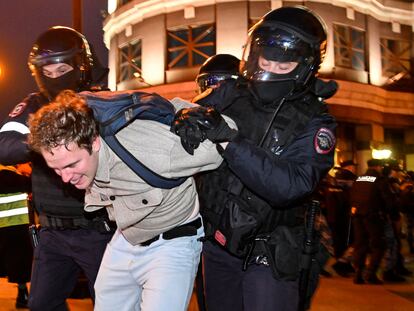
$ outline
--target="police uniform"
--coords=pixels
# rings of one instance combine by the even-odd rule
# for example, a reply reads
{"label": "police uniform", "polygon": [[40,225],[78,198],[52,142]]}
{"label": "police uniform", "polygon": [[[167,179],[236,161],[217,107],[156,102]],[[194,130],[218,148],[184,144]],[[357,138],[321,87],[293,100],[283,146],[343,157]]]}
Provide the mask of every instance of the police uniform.
{"label": "police uniform", "polygon": [[0,259],[1,276],[7,276],[10,283],[24,284],[30,281],[33,252],[28,233],[28,225],[29,221],[28,212],[28,194],[30,191],[30,178],[19,174],[15,171],[6,167],[0,168],[0,251],[2,255]]}
{"label": "police uniform", "polygon": [[[223,154],[225,160],[220,169],[199,177],[199,190],[201,210],[207,225],[207,236],[213,236],[215,232],[215,224],[235,180],[240,180],[244,188],[239,196],[261,215],[260,218],[264,220],[258,235],[269,236],[280,226],[292,228],[302,227],[306,203],[321,178],[326,174],[333,164],[333,155],[335,143],[334,131],[336,124],[332,116],[327,113],[326,108],[320,97],[333,93],[328,85],[318,81],[318,92],[307,89],[285,101],[273,123],[271,119],[277,106],[266,106],[246,87],[240,81],[226,83],[206,97],[197,102],[203,105],[213,105],[222,113],[232,118],[236,123],[239,130],[238,136],[229,143]],[[248,260],[247,271],[241,271],[246,257],[238,258],[223,250],[217,238],[205,243],[203,251],[207,306],[209,310],[297,310],[298,300],[298,278],[277,278],[263,245],[257,242]],[[270,123],[270,128],[262,146],[258,145]]]}
{"label": "police uniform", "polygon": [[84,191],[79,190],[68,184],[64,184],[58,175],[48,167],[41,156],[30,152],[25,142],[28,132],[27,121],[30,114],[35,112],[49,101],[40,93],[32,93],[15,107],[0,129],[0,163],[7,164],[12,164],[32,161],[32,186],[34,207],[38,213],[41,226],[39,234],[40,244],[35,248],[29,303],[31,310],[66,310],[65,300],[71,293],[77,280],[79,272],[83,271],[88,279],[90,292],[94,295],[93,286],[107,242],[111,239],[113,231],[110,227],[105,215],[87,215],[84,211]]}
{"label": "police uniform", "polygon": [[[351,192],[351,201],[354,211],[353,223],[354,233],[354,262],[356,273],[354,283],[358,284],[366,282],[377,284],[382,283],[377,278],[376,274],[385,250],[384,228],[387,210],[391,209],[392,203],[392,196],[389,190],[386,178],[380,173],[372,168],[368,168],[365,174],[357,178],[352,187]],[[365,268],[365,260],[369,250],[371,252],[369,266]],[[366,271],[365,281],[363,277],[364,268]]]}

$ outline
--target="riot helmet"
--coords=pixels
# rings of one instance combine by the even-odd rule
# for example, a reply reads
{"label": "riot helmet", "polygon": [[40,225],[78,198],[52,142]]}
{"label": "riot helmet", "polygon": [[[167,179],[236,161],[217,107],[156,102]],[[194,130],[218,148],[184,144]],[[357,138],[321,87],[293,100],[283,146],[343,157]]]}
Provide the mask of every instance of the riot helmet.
{"label": "riot helmet", "polygon": [[[65,89],[71,89],[78,92],[89,89],[92,81],[92,68],[94,65],[94,59],[88,42],[82,34],[71,28],[60,26],[56,26],[49,29],[38,37],[29,55],[28,64],[33,76],[40,91],[51,100],[61,91]],[[44,66],[55,64],[63,64],[70,65],[73,69],[57,77],[52,77],[45,75]]]}
{"label": "riot helmet", "polygon": [[232,55],[228,54],[218,54],[208,58],[202,65],[196,78],[196,82],[198,86],[200,93],[204,92],[208,88],[213,88],[218,86],[222,81],[232,79],[237,79],[239,76],[239,68],[240,60],[236,57]]}
{"label": "riot helmet", "polygon": [[[284,7],[272,11],[267,14],[249,30],[248,39],[244,49],[243,56],[240,67],[242,75],[249,81],[253,82],[259,85],[263,82],[267,83],[272,82],[275,87],[285,85],[284,89],[297,90],[304,87],[310,82],[317,72],[326,52],[326,43],[327,37],[324,22],[313,12],[307,8],[300,6]],[[268,61],[268,62],[290,64],[293,69],[287,72],[276,72],[268,70],[259,62]]]}

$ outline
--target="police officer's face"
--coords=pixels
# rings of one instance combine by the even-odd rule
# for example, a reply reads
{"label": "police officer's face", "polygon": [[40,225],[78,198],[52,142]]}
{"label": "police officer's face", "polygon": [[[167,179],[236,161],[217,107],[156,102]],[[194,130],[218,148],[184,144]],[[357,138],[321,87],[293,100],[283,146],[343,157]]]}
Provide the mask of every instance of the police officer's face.
{"label": "police officer's face", "polygon": [[64,63],[57,63],[55,64],[43,65],[42,70],[43,75],[49,78],[54,78],[52,79],[58,78],[74,69],[71,65]]}
{"label": "police officer's face", "polygon": [[274,73],[277,74],[287,74],[291,72],[297,67],[298,63],[299,62],[281,62],[269,60],[263,57],[264,56],[259,56],[259,58],[258,63],[260,68],[268,72]]}
{"label": "police officer's face", "polygon": [[88,150],[79,147],[76,143],[71,143],[67,146],[62,145],[54,148],[50,151],[46,150],[41,150],[41,153],[49,167],[53,169],[62,179],[66,183],[70,183],[79,189],[86,189],[92,184],[97,171],[99,158],[100,138],[96,137],[92,145],[92,151],[90,154]]}

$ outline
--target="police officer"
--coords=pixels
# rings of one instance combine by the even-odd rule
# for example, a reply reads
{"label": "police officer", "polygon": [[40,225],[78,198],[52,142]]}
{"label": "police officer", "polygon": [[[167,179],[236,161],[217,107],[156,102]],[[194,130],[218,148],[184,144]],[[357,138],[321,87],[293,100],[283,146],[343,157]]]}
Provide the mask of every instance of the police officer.
{"label": "police officer", "polygon": [[202,65],[196,78],[196,82],[198,86],[199,93],[203,93],[205,91],[209,88],[215,88],[219,86],[222,82],[231,79],[236,80],[239,76],[239,68],[240,60],[236,57],[232,55],[228,54],[218,54],[208,58]]}
{"label": "police officer", "polygon": [[74,288],[80,271],[87,277],[92,298],[94,298],[93,286],[104,250],[112,235],[111,229],[104,215],[85,214],[83,209],[84,201],[84,192],[78,190],[70,184],[64,184],[59,177],[46,164],[42,158],[29,151],[26,142],[28,132],[27,121],[30,114],[49,102],[63,89],[71,89],[77,91],[94,89],[109,71],[100,65],[85,37],[71,28],[57,26],[49,29],[39,36],[30,53],[28,63],[40,92],[31,94],[14,108],[0,130],[0,163],[11,164],[31,161],[33,166],[32,183],[34,206],[39,215],[41,227],[39,234],[40,243],[35,250],[29,304],[31,310],[67,310],[65,301]]}
{"label": "police officer", "polygon": [[334,234],[337,236],[335,246],[334,244],[336,261],[332,266],[338,275],[346,277],[355,272],[351,263],[353,250],[351,231],[352,229],[350,192],[354,182],[357,177],[356,173],[357,165],[353,160],[347,160],[340,163],[340,167],[336,169],[335,176],[336,184],[337,188],[335,194],[336,200],[333,201],[331,206],[335,216],[331,227]]}
{"label": "police officer", "polygon": [[332,116],[328,114],[323,99],[332,96],[336,90],[335,82],[325,83],[315,77],[326,50],[326,32],[323,22],[315,13],[303,7],[282,7],[268,13],[250,30],[241,65],[242,79],[227,81],[197,102],[203,105],[213,107],[220,112],[233,118],[238,127],[238,131],[230,130],[222,121],[213,108],[198,108],[178,112],[172,130],[181,136],[182,144],[190,150],[197,147],[194,137],[207,138],[217,143],[225,160],[219,169],[200,177],[200,205],[207,227],[207,240],[203,249],[207,309],[211,311],[224,310],[297,310],[299,298],[299,266],[302,238],[304,215],[309,198],[322,178],[332,166],[335,143],[334,131],[336,124]]}
{"label": "police officer", "polygon": [[33,252],[28,233],[29,216],[28,205],[28,196],[31,191],[30,175],[23,174],[23,170],[19,170],[19,167],[30,166],[27,164],[23,164],[18,166],[6,166],[0,165],[0,253],[2,254],[0,260],[1,271],[5,270],[9,283],[16,283],[18,288],[18,292],[15,304],[16,308],[27,308],[28,298],[28,290],[26,284],[30,280]]}
{"label": "police officer", "polygon": [[[357,178],[352,187],[351,192],[351,202],[353,211],[354,245],[354,264],[356,272],[354,280],[354,284],[362,284],[366,283],[375,284],[381,284],[383,283],[376,275],[385,250],[384,228],[387,211],[391,210],[393,203],[393,196],[389,188],[387,180],[382,173],[383,165],[381,160],[375,159],[371,159],[367,161],[368,168],[365,174]],[[369,250],[371,253],[369,266],[365,267],[366,257]]]}

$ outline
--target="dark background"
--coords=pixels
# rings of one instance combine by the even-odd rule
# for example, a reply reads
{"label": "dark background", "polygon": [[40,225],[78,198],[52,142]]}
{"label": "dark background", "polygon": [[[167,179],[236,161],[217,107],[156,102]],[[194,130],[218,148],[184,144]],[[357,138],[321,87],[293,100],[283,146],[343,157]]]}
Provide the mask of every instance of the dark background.
{"label": "dark background", "polygon": [[[69,0],[0,0],[0,66],[1,70],[0,79],[0,122],[2,122],[15,105],[30,93],[38,91],[27,65],[27,58],[33,44],[38,36],[49,28],[58,25],[73,27],[73,4],[77,1]],[[102,64],[107,65],[107,51],[104,45],[102,26],[103,18],[100,11],[107,9],[107,0],[81,0],[82,32],[94,46]]]}

